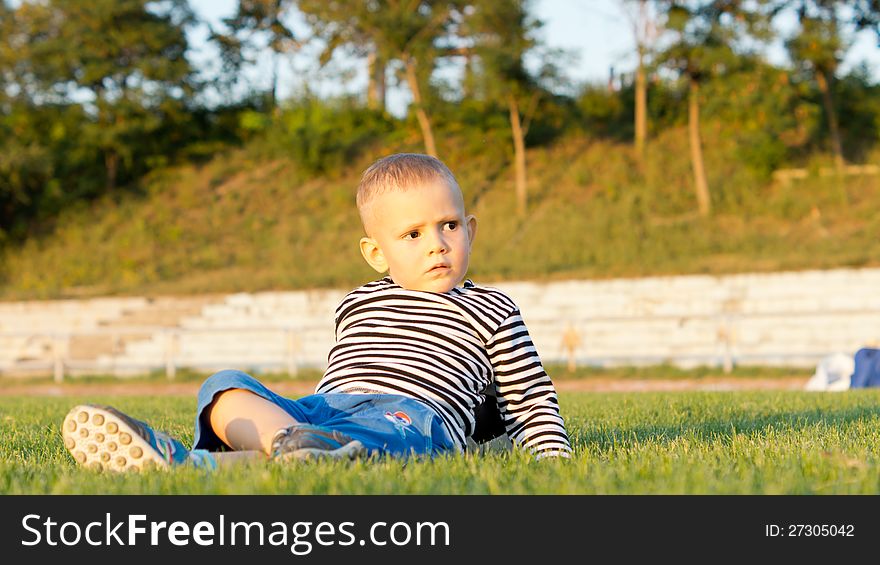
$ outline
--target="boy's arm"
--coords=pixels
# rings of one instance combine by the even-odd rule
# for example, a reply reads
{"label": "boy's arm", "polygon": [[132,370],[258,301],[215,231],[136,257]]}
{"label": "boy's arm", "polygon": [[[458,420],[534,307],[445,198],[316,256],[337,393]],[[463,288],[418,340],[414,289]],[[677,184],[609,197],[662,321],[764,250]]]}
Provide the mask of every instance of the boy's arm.
{"label": "boy's arm", "polygon": [[570,457],[571,449],[563,419],[560,415],[556,391],[550,378],[545,371],[518,309],[515,309],[500,326],[487,344],[487,348],[493,368],[500,412],[507,432],[511,440],[527,449],[537,457],[556,456]]}

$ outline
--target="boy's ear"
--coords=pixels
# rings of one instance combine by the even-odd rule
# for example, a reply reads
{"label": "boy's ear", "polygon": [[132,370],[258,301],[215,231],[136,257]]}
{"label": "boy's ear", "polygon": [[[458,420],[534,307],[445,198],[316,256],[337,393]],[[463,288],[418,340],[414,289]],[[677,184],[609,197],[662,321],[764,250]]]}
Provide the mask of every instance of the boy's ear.
{"label": "boy's ear", "polygon": [[380,273],[385,273],[388,269],[388,265],[383,253],[377,242],[373,239],[368,237],[363,237],[360,241],[360,248],[362,255],[367,263],[375,270]]}
{"label": "boy's ear", "polygon": [[468,232],[469,240],[469,246],[472,246],[474,241],[477,229],[477,221],[475,215],[468,215],[465,220]]}

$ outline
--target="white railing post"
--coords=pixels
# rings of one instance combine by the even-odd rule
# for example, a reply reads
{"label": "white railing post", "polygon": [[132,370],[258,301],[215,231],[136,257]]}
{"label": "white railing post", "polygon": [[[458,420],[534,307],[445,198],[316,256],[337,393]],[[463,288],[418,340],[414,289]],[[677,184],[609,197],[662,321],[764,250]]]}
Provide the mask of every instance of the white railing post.
{"label": "white railing post", "polygon": [[724,348],[723,371],[726,374],[732,373],[733,365],[731,346],[731,328],[729,322],[729,317],[725,317],[725,335]]}
{"label": "white railing post", "polygon": [[122,339],[120,335],[114,331],[111,335],[111,357],[110,370],[112,375],[117,376],[117,369],[116,364],[117,358],[117,354],[122,351]]}
{"label": "white railing post", "polygon": [[172,380],[176,377],[176,368],[177,338],[177,333],[174,329],[166,331],[165,349],[166,373],[167,379]]}
{"label": "white railing post", "polygon": [[[52,350],[53,356],[53,366],[54,382],[61,383],[64,377],[64,360],[65,354],[62,347],[62,336],[59,334],[53,334],[53,346]],[[69,341],[69,336],[66,337]]]}
{"label": "white railing post", "polygon": [[566,327],[562,335],[562,345],[567,361],[567,369],[570,373],[575,371],[576,367],[576,354],[581,342],[581,335],[570,321]]}
{"label": "white railing post", "polygon": [[720,354],[721,360],[721,365],[724,373],[728,374],[732,372],[733,366],[733,360],[732,343],[735,339],[734,332],[731,322],[731,314],[719,313],[718,329],[716,335],[719,341],[718,346],[721,350]]}

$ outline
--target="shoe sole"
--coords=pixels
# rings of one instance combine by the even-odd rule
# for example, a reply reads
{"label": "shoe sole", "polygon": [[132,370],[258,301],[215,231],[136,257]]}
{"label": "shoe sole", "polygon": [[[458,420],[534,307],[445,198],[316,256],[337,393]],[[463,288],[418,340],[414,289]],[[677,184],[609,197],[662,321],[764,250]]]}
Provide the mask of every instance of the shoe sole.
{"label": "shoe sole", "polygon": [[150,443],[142,438],[126,421],[112,412],[97,406],[87,405],[75,406],[67,415],[62,425],[62,435],[65,447],[77,463],[90,469],[122,472],[147,470],[157,468],[167,468],[168,464]]}
{"label": "shoe sole", "polygon": [[333,451],[315,448],[302,448],[288,453],[287,456],[301,461],[314,460],[339,459],[346,460],[353,460],[366,455],[367,451],[361,442],[354,440]]}

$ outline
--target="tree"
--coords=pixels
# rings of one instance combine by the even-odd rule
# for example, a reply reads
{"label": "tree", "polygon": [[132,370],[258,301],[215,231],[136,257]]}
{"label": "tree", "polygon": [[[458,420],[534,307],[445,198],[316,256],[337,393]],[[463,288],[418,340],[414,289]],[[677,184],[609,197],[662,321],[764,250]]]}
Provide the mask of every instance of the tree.
{"label": "tree", "polygon": [[634,140],[637,155],[641,158],[644,156],[644,150],[648,132],[647,113],[647,68],[648,60],[652,47],[658,36],[658,28],[648,0],[621,0],[631,27],[636,46],[637,58],[637,64],[635,78],[635,87]]}
{"label": "tree", "polygon": [[878,45],[880,45],[880,0],[853,0],[853,6],[854,22],[857,30],[869,29],[873,29],[877,35],[878,41]]}
{"label": "tree", "polygon": [[49,107],[47,112],[39,105],[41,97],[35,83],[36,70],[32,62],[30,40],[39,35],[34,31],[42,21],[32,17],[36,11],[28,3],[15,8],[0,0],[0,247],[7,240],[19,239],[27,229],[29,220],[41,213],[46,195],[57,193],[57,184],[53,182],[56,157],[52,150],[51,140],[59,138],[64,126],[63,108]]}
{"label": "tree", "polygon": [[333,50],[343,45],[352,45],[365,51],[373,51],[376,62],[398,61],[402,67],[402,79],[407,85],[412,96],[411,108],[414,112],[422,134],[426,153],[437,156],[437,149],[425,94],[425,86],[433,73],[441,40],[449,36],[456,22],[460,18],[464,3],[458,0],[380,0],[358,3],[338,1],[301,0],[298,7],[328,47],[323,58],[328,59]]}
{"label": "tree", "polygon": [[41,42],[47,38],[51,24],[47,13],[41,6],[24,3],[15,8],[11,7],[5,0],[0,0],[0,101],[15,101],[36,104],[52,97],[52,93],[40,88],[40,70],[34,59],[34,53],[39,51]]}
{"label": "tree", "polygon": [[841,168],[845,163],[833,93],[833,84],[836,72],[844,56],[848,46],[841,33],[841,19],[838,13],[838,3],[819,0],[803,0],[798,2],[797,11],[801,29],[786,41],[786,46],[793,61],[799,68],[812,75],[821,95],[830,137],[835,164]]}
{"label": "tree", "polygon": [[700,131],[700,86],[714,75],[729,72],[742,60],[736,50],[741,39],[750,33],[757,38],[764,39],[769,32],[769,21],[766,3],[760,1],[749,3],[736,0],[702,0],[698,2],[682,2],[675,0],[665,0],[658,3],[660,11],[666,17],[665,28],[673,33],[673,40],[658,56],[658,60],[677,73],[686,81],[688,92],[688,134],[694,180],[694,187],[700,215],[705,216],[711,212],[711,199],[705,169]]}
{"label": "tree", "polygon": [[318,0],[303,0],[299,2],[300,11],[305,15],[307,21],[314,31],[316,36],[324,41],[324,48],[319,57],[319,62],[322,66],[328,63],[337,49],[344,47],[349,49],[357,56],[367,58],[367,108],[385,111],[387,61],[380,55],[374,38],[370,36],[368,29],[354,17],[348,18],[346,12],[355,9],[369,12],[372,8],[368,6],[351,6],[349,10],[337,3],[329,3]]}
{"label": "tree", "polygon": [[6,4],[6,0],[0,0],[0,115],[2,115],[5,108],[5,104],[9,97],[7,89],[11,87],[14,82],[13,76],[14,54],[13,39],[16,27],[14,21],[15,15],[15,11]]}
{"label": "tree", "polygon": [[[527,53],[534,52],[537,44],[533,34],[542,24],[529,15],[529,0],[484,0],[475,3],[466,20],[463,29],[464,34],[473,44],[472,52],[482,73],[481,94],[490,100],[495,101],[507,109],[514,150],[515,188],[518,215],[522,218],[526,214],[528,196],[526,146],[525,139],[541,93],[538,77],[532,75],[526,68],[525,57]],[[542,69],[549,72],[549,64]]]}
{"label": "tree", "polygon": [[372,50],[367,54],[368,66],[367,107],[373,110],[385,111],[386,107],[386,72],[387,70],[385,61],[379,57],[375,50]]}
{"label": "tree", "polygon": [[121,167],[129,168],[156,131],[173,119],[183,119],[187,97],[195,90],[190,64],[184,56],[188,46],[184,28],[195,19],[185,0],[154,2],[147,0],[94,0],[86,3],[50,0],[44,4],[27,5],[31,16],[39,25],[34,27],[30,44],[30,56],[42,97],[75,104],[87,92],[89,101],[82,103],[93,118],[82,142],[95,144],[103,154],[107,190],[115,189]]}
{"label": "tree", "polygon": [[224,23],[232,32],[228,34],[212,31],[211,37],[219,46],[227,72],[237,72],[248,61],[244,51],[261,49],[263,41],[272,54],[272,75],[268,99],[269,107],[274,110],[277,106],[277,92],[279,65],[281,57],[299,47],[293,32],[284,21],[284,17],[290,12],[294,4],[293,0],[239,0],[235,16],[223,19]]}

